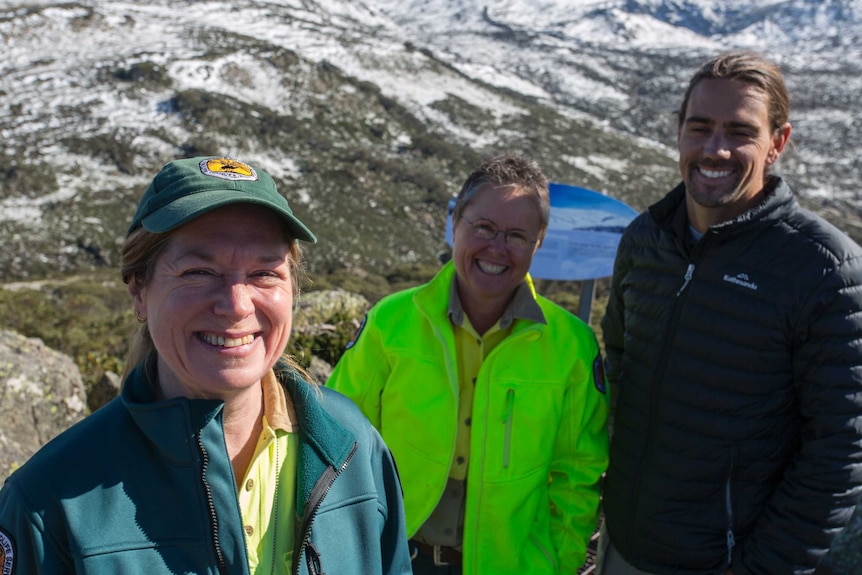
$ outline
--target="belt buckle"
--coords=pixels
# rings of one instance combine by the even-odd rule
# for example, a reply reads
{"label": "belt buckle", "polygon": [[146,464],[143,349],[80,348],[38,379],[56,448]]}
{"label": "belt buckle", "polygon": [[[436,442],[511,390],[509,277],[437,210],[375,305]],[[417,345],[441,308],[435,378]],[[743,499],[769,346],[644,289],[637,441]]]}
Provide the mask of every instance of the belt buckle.
{"label": "belt buckle", "polygon": [[433,545],[433,559],[434,565],[439,567],[442,566],[446,566],[450,565],[450,564],[442,560],[441,551],[441,545]]}

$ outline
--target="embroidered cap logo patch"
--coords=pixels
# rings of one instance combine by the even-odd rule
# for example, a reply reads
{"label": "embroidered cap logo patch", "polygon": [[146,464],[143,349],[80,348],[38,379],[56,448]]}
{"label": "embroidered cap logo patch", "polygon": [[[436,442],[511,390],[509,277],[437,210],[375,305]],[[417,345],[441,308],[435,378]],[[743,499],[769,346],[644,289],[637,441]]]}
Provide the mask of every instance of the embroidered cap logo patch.
{"label": "embroidered cap logo patch", "polygon": [[4,530],[0,529],[0,575],[10,575],[14,572],[15,562],[15,556],[14,545],[12,539]]}
{"label": "embroidered cap logo patch", "polygon": [[227,180],[237,181],[236,180],[255,181],[259,178],[254,168],[242,162],[227,158],[215,158],[206,160],[200,162],[200,169],[203,174]]}

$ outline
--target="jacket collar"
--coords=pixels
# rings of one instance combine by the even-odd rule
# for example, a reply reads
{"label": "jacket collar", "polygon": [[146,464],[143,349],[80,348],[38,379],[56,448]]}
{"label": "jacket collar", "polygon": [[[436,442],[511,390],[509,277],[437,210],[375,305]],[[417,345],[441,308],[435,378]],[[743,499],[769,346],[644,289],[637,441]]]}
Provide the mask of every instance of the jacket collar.
{"label": "jacket collar", "polygon": [[167,400],[157,400],[156,388],[149,378],[155,375],[154,358],[152,357],[143,361],[132,370],[123,385],[120,400],[137,426],[162,456],[176,464],[189,465],[197,456],[197,448],[195,444],[195,435],[215,420],[220,418],[223,407],[222,400],[190,400],[186,398],[175,398]]}
{"label": "jacket collar", "polygon": [[[224,403],[219,400],[177,398],[159,401],[147,373],[154,374],[145,361],[133,369],[124,383],[120,400],[137,426],[163,457],[176,464],[189,465],[199,456],[195,436],[205,428],[213,424],[221,425],[221,415]],[[276,377],[292,400],[299,429],[299,454],[298,501],[304,501],[324,468],[342,469],[354,445],[356,437],[321,406],[322,392],[302,379],[295,370],[285,363],[279,362],[274,369]]]}
{"label": "jacket collar", "polygon": [[[517,288],[511,301],[498,320],[501,329],[506,329],[511,326],[515,319],[522,319],[536,323],[547,324],[544,314],[536,300],[530,285],[525,280]],[[457,283],[457,277],[454,277],[450,289],[448,315],[453,324],[460,326],[463,322],[465,314],[458,292]]]}
{"label": "jacket collar", "polygon": [[302,503],[308,500],[312,490],[326,468],[341,470],[348,460],[354,449],[356,437],[326,410],[322,404],[324,398],[323,391],[308,383],[292,368],[280,361],[275,368],[276,375],[293,401],[300,432],[298,463],[297,500],[302,510]]}
{"label": "jacket collar", "polygon": [[[781,177],[769,176],[764,187],[766,194],[762,202],[734,219],[711,227],[706,233],[727,236],[758,227],[769,225],[784,218],[797,209],[798,205],[789,186]],[[658,226],[668,232],[678,241],[688,242],[688,219],[685,202],[685,185],[681,182],[661,200],[649,208],[649,213]]]}
{"label": "jacket collar", "polygon": [[[455,286],[455,269],[453,263],[450,259],[429,282],[418,288],[414,296],[414,301],[421,311],[428,316],[442,321],[442,318],[451,318],[456,324],[460,324],[463,319],[463,310],[460,305],[460,301],[454,301],[457,297],[457,290]],[[510,323],[519,318],[539,323],[546,323],[545,317],[537,301],[537,295],[531,275],[527,274],[524,281],[517,289],[515,296],[500,320]]]}

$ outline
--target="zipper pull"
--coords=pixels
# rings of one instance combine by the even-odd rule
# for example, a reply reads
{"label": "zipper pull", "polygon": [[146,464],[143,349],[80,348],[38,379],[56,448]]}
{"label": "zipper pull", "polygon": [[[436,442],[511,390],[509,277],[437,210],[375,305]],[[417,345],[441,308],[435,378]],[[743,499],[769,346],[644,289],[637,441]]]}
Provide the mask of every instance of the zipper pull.
{"label": "zipper pull", "polygon": [[515,390],[511,388],[507,391],[505,414],[504,412],[502,422],[505,425],[503,453],[503,468],[506,469],[509,467],[510,459],[510,450],[512,427],[512,417],[514,405],[514,400]]}
{"label": "zipper pull", "polygon": [[727,517],[728,525],[726,538],[727,552],[727,565],[730,566],[732,562],[733,550],[735,543],[735,539],[733,531],[733,520],[732,489],[732,482],[734,465],[731,462],[730,470],[725,488],[726,506]]}
{"label": "zipper pull", "polygon": [[506,405],[504,415],[503,413],[502,423],[506,424],[510,420],[513,408],[514,400],[514,389],[507,389]]}
{"label": "zipper pull", "polygon": [[728,554],[727,559],[727,564],[729,567],[732,563],[733,549],[735,545],[735,538],[732,529],[727,529],[727,550]]}
{"label": "zipper pull", "polygon": [[320,554],[312,543],[309,542],[306,547],[306,553],[307,567],[310,575],[325,575],[321,569]]}
{"label": "zipper pull", "polygon": [[684,282],[680,289],[677,291],[676,296],[679,297],[682,292],[683,292],[690,282],[693,276],[694,267],[695,267],[694,263],[689,263],[684,277]]}

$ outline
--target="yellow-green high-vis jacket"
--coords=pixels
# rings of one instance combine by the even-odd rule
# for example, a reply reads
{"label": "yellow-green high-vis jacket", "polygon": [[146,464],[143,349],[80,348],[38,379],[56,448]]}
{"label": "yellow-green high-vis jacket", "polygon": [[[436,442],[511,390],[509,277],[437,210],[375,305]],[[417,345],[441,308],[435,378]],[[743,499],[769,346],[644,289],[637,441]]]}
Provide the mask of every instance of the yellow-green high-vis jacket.
{"label": "yellow-green high-vis jacket", "polygon": [[[596,526],[600,495],[600,480],[608,461],[607,421],[609,402],[601,357],[594,333],[583,321],[532,290],[548,324],[516,319],[511,334],[491,351],[482,364],[474,390],[463,543],[463,575],[575,574],[584,562],[588,541]],[[448,314],[450,291],[455,272],[450,261],[429,283],[390,295],[369,310],[362,326],[326,384],[351,398],[378,429],[394,455],[403,485],[408,536],[412,536],[432,513],[444,490],[454,455],[458,422],[459,383],[454,333]]]}

